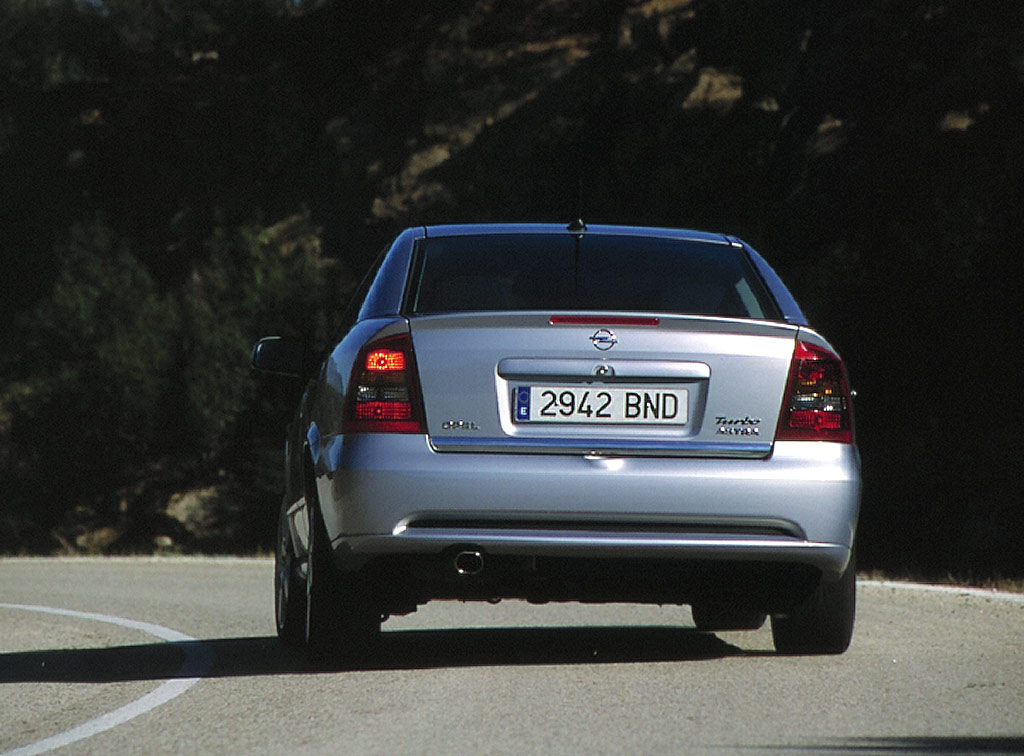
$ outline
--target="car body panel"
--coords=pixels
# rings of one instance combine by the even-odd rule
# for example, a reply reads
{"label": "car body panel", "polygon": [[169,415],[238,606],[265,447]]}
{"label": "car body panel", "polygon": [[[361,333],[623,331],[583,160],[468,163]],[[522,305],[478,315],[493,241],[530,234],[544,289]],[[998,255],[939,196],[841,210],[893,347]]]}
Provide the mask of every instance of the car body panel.
{"label": "car body panel", "polygon": [[[608,352],[598,352],[590,341],[595,325],[552,326],[547,314],[507,314],[429,316],[412,319],[411,327],[427,412],[428,433],[437,450],[455,450],[476,440],[493,442],[475,446],[477,451],[519,448],[543,451],[548,440],[553,451],[564,451],[583,440],[627,454],[632,443],[643,453],[646,444],[654,443],[665,449],[686,447],[681,442],[700,441],[726,450],[763,439],[762,457],[766,453],[777,421],[797,328],[775,324],[662,316],[657,327],[614,328],[619,343]],[[652,393],[661,388],[686,389],[689,398],[688,421],[683,427],[516,423],[511,403],[517,388],[534,384],[579,387],[597,392],[604,387],[625,386]],[[747,435],[733,432],[743,427]]]}
{"label": "car body panel", "polygon": [[[317,484],[329,532],[344,533],[337,541],[346,555],[434,547],[442,536],[416,523],[445,523],[453,542],[474,542],[469,531],[456,535],[458,522],[476,522],[474,529],[488,531],[488,547],[500,552],[523,548],[523,531],[535,530],[546,520],[564,527],[543,528],[545,554],[561,553],[556,543],[562,537],[577,541],[587,525],[607,521],[638,526],[622,556],[641,556],[647,547],[662,551],[684,535],[691,544],[717,544],[723,556],[739,552],[722,534],[731,532],[735,537],[762,537],[768,525],[776,532],[761,540],[764,553],[744,558],[769,558],[773,548],[791,557],[803,547],[816,567],[838,574],[848,562],[859,498],[858,460],[852,446],[819,443],[809,452],[801,442],[778,443],[770,459],[623,457],[592,455],[445,454],[436,452],[422,436],[406,435],[399,440],[369,433],[351,441],[340,440],[337,455],[327,455]],[[610,533],[597,541],[612,544]],[[660,527],[643,537],[638,531]],[[825,543],[840,547],[829,552]],[[490,520],[492,528],[479,527]]]}

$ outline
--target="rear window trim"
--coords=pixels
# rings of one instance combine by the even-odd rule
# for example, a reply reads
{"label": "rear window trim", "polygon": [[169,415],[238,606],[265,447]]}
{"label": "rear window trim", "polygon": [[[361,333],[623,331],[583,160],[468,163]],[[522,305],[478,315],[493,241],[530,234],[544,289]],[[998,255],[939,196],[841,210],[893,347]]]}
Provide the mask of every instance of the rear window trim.
{"label": "rear window trim", "polygon": [[[778,300],[775,290],[764,276],[761,263],[768,264],[750,255],[753,251],[747,244],[726,238],[721,241],[706,239],[692,239],[654,236],[649,238],[660,241],[669,240],[701,245],[726,247],[739,252],[738,257],[747,281],[758,304],[766,311],[759,318],[751,315],[734,317],[743,320],[757,320],[769,322],[791,322],[790,315]],[[503,310],[467,309],[419,312],[416,308],[421,292],[426,255],[425,245],[433,241],[454,238],[454,236],[419,237],[414,241],[400,313],[407,317],[417,317],[464,312],[498,312]],[[630,311],[692,317],[733,317],[699,313],[677,312],[671,310],[639,309]],[[624,233],[601,233],[594,236],[635,240],[648,238]],[[474,237],[483,238],[492,237],[507,238],[521,234],[492,234],[484,233],[460,234],[460,238]],[[548,232],[538,230],[521,236],[538,238],[555,235]],[[587,313],[624,312],[617,308],[599,309],[585,308]],[[573,311],[573,308],[557,308],[561,311]],[[532,311],[516,309],[516,313]]]}
{"label": "rear window trim", "polygon": [[423,248],[426,238],[416,239],[412,249],[408,276],[402,303],[401,311],[403,315],[412,316],[421,314],[415,312],[414,305],[418,298],[423,277],[422,273],[425,260],[425,252]]}

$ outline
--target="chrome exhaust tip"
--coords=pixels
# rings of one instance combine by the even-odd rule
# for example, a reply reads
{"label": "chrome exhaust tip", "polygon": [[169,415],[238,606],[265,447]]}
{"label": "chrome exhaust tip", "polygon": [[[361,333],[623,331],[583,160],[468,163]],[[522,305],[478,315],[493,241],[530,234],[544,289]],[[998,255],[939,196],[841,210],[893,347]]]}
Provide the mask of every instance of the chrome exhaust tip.
{"label": "chrome exhaust tip", "polygon": [[483,555],[480,551],[472,550],[465,550],[456,554],[453,561],[456,572],[460,575],[465,576],[474,576],[479,574],[483,571],[484,565],[484,560]]}

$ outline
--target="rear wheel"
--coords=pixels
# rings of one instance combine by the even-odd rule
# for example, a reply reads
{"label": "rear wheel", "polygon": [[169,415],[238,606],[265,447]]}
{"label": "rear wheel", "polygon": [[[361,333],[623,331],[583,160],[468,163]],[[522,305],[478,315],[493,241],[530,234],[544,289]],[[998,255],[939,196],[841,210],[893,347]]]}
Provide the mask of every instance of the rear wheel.
{"label": "rear wheel", "polygon": [[853,557],[838,581],[830,582],[822,581],[808,599],[787,613],[772,615],[772,633],[776,651],[785,654],[841,654],[848,648],[851,640],[855,616],[855,601],[856,589],[854,561]]}
{"label": "rear wheel", "polygon": [[275,557],[275,609],[277,634],[281,642],[288,646],[301,647],[305,644],[306,608],[306,588],[304,579],[299,570],[300,565],[295,555],[287,517],[286,505],[282,505],[279,516]]}
{"label": "rear wheel", "polygon": [[764,624],[766,617],[765,613],[711,603],[692,605],[691,610],[692,618],[698,630],[709,632],[722,631],[750,631],[759,629]]}
{"label": "rear wheel", "polygon": [[373,652],[379,639],[381,617],[372,600],[371,594],[364,580],[358,576],[339,573],[333,565],[328,537],[315,497],[307,497],[307,508],[309,515],[309,555],[306,575],[305,628],[305,643],[312,661],[354,660]]}

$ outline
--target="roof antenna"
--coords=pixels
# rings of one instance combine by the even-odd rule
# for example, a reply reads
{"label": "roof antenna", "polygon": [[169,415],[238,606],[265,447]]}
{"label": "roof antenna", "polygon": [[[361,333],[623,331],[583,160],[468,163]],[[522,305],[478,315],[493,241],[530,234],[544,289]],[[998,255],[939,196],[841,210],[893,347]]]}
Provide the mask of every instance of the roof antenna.
{"label": "roof antenna", "polygon": [[582,176],[578,176],[577,206],[577,218],[568,224],[567,229],[571,234],[582,235],[587,229],[586,225],[582,219],[583,189],[582,180]]}
{"label": "roof antenna", "polygon": [[580,293],[579,270],[581,241],[587,229],[586,225],[582,219],[582,175],[578,179],[577,208],[577,218],[568,224],[567,229],[574,238],[573,269],[573,297],[574,307],[578,309],[580,305]]}

